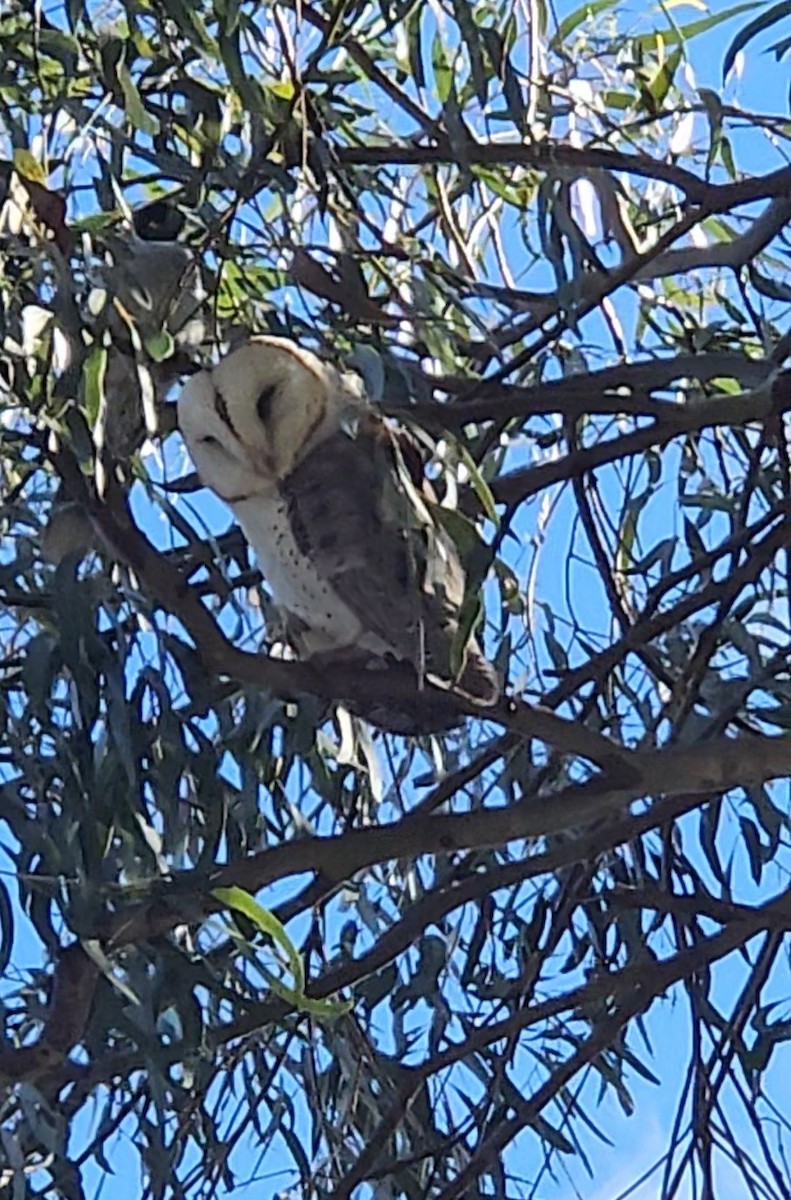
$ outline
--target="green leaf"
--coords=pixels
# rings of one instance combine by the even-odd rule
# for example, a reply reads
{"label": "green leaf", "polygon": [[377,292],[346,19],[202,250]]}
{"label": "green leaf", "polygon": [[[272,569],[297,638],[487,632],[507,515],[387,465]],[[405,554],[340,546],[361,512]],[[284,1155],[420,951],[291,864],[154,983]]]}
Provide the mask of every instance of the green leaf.
{"label": "green leaf", "polygon": [[499,519],[493,494],[477,465],[466,447],[460,444],[459,448],[461,460],[469,473],[471,485],[487,517],[499,528]]}
{"label": "green leaf", "polygon": [[116,66],[116,75],[124,97],[124,105],[125,111],[131,122],[136,128],[152,137],[156,136],[160,131],[159,121],[147,111],[136,86],[131,77],[122,56]]}
{"label": "green leaf", "polygon": [[264,95],[259,85],[248,77],[243,64],[239,43],[239,30],[238,28],[229,36],[220,36],[219,41],[219,52],[232,84],[244,106],[252,113],[262,116],[266,116],[266,107]]}
{"label": "green leaf", "polygon": [[687,42],[744,12],[751,11],[759,6],[760,0],[751,0],[751,2],[737,5],[727,10],[677,28],[671,28],[658,32],[638,36],[633,39],[634,46],[642,52],[656,51],[661,43],[666,47],[682,42]]}
{"label": "green leaf", "polygon": [[452,0],[454,13],[463,39],[467,47],[470,59],[471,73],[475,92],[482,107],[487,103],[489,80],[485,67],[482,46],[481,31],[474,21],[472,7],[469,0]]}
{"label": "green leaf", "polygon": [[82,382],[85,407],[85,415],[91,428],[95,425],[99,417],[99,411],[104,395],[104,383],[107,376],[107,351],[104,346],[94,346],[83,364],[82,371]]}
{"label": "green leaf", "polygon": [[293,1007],[319,1017],[334,1018],[349,1012],[353,1006],[351,1001],[316,1000],[305,995],[305,980],[303,960],[282,924],[272,912],[261,905],[246,891],[237,887],[213,889],[211,894],[217,900],[246,917],[259,931],[270,937],[283,952],[294,980],[294,986],[286,985],[264,966],[259,963],[258,968],[275,994]]}
{"label": "green leaf", "polygon": [[301,956],[288,935],[283,925],[273,913],[259,904],[249,893],[238,887],[213,889],[212,895],[232,909],[243,914],[261,932],[269,936],[283,951],[287,960],[298,990],[304,990],[304,969]]}
{"label": "green leaf", "polygon": [[437,32],[434,37],[432,45],[432,62],[437,96],[441,104],[445,105],[453,89],[454,77],[453,68],[447,57],[442,36]]}
{"label": "green leaf", "polygon": [[172,357],[175,349],[175,344],[172,336],[168,331],[163,329],[156,334],[150,336],[145,339],[144,344],[145,349],[148,354],[155,362],[160,363]]}
{"label": "green leaf", "polygon": [[215,3],[215,10],[219,9],[222,22],[222,31],[227,36],[232,35],[236,30],[239,24],[241,15],[241,0],[222,0],[221,4]]}
{"label": "green leaf", "polygon": [[418,5],[410,13],[407,24],[408,42],[408,51],[409,63],[414,84],[420,91],[426,88],[426,82],[422,54],[421,26],[422,6]]}
{"label": "green leaf", "polygon": [[749,858],[751,872],[754,883],[760,884],[763,867],[763,861],[762,846],[757,828],[753,822],[745,817],[740,817],[739,822],[745,847]]}
{"label": "green leaf", "polygon": [[43,187],[47,181],[47,174],[45,168],[31,152],[23,148],[18,148],[13,151],[13,164],[16,171],[26,179],[36,183]]}
{"label": "green leaf", "polygon": [[651,1071],[640,1056],[634,1053],[625,1045],[621,1045],[618,1052],[621,1058],[630,1065],[639,1074],[649,1082],[657,1086],[661,1086],[661,1079]]}
{"label": "green leaf", "polygon": [[637,536],[637,530],[639,514],[635,506],[630,504],[626,509],[618,533],[618,542],[616,554],[616,571],[625,574],[629,572],[634,560],[633,552]]}
{"label": "green leaf", "polygon": [[601,93],[602,100],[606,107],[614,108],[620,111],[624,111],[632,108],[635,102],[635,96],[630,92],[625,92],[608,90]]}
{"label": "green leaf", "polygon": [[566,650],[551,631],[544,631],[544,640],[546,648],[552,660],[553,666],[557,674],[561,675],[567,672],[569,668],[569,662]]}
{"label": "green leaf", "polygon": [[432,505],[432,514],[448,533],[455,544],[468,572],[473,561],[480,561],[481,554],[489,552],[475,524],[461,513],[456,510],[438,505]]}
{"label": "green leaf", "polygon": [[37,714],[45,712],[45,703],[50,694],[55,676],[61,665],[58,640],[52,633],[45,631],[32,637],[28,643],[22,665],[22,676],[31,710]]}
{"label": "green leaf", "polygon": [[67,18],[72,32],[78,24],[84,21],[85,15],[86,0],[68,0],[67,7]]}
{"label": "green leaf", "polygon": [[748,23],[732,41],[726,53],[723,64],[722,75],[723,80],[727,77],[734,64],[737,55],[745,46],[759,34],[777,23],[781,20],[791,16],[791,0],[783,0]]}
{"label": "green leaf", "polygon": [[160,0],[168,15],[192,44],[212,57],[216,57],[217,51],[217,45],[209,34],[206,26],[199,12],[199,6],[188,3],[184,0]]}
{"label": "green leaf", "polygon": [[479,588],[476,586],[469,589],[461,608],[458,625],[451,648],[450,659],[451,673],[454,679],[458,678],[462,672],[467,646],[481,614],[482,606]]}
{"label": "green leaf", "polygon": [[721,160],[729,176],[732,180],[736,180],[737,174],[730,139],[724,136],[720,139],[719,148],[719,152]]}
{"label": "green leaf", "polygon": [[14,912],[6,886],[0,882],[0,975],[4,976],[10,960],[14,939]]}
{"label": "green leaf", "polygon": [[767,53],[773,53],[777,62],[780,62],[791,49],[791,36],[780,40],[768,48]]}
{"label": "green leaf", "polygon": [[546,1119],[539,1115],[533,1118],[531,1122],[531,1128],[550,1146],[562,1154],[574,1154],[574,1146],[561,1131],[549,1123]]}
{"label": "green leaf", "polygon": [[676,72],[682,60],[684,53],[682,47],[678,46],[659,67],[649,85],[649,89],[658,110],[662,107],[673,84]]}
{"label": "green leaf", "polygon": [[619,0],[592,0],[592,2],[585,2],[563,19],[550,43],[550,48],[556,52],[560,50],[569,34],[581,25],[599,13],[615,7]]}
{"label": "green leaf", "polygon": [[110,984],[128,1001],[135,1007],[141,1006],[141,998],[134,989],[120,973],[113,962],[97,939],[84,939],[81,944],[88,957],[94,961]]}
{"label": "green leaf", "polygon": [[752,803],[755,814],[762,828],[767,834],[772,849],[776,849],[779,844],[782,833],[788,826],[788,817],[775,806],[772,800],[770,790],[762,785],[747,789],[747,795]]}

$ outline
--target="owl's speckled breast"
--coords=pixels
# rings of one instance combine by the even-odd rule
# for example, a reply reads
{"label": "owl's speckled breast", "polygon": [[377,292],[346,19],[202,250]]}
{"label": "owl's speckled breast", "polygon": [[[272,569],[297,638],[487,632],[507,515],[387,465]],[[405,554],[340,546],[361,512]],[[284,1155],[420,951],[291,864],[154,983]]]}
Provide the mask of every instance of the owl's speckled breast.
{"label": "owl's speckled breast", "polygon": [[285,501],[278,492],[258,494],[233,506],[245,536],[254,550],[261,570],[277,604],[326,638],[327,646],[316,645],[315,650],[330,650],[356,646],[376,652],[382,651],[378,638],[376,647],[368,646],[360,620],[335,594],[330,584],[319,575],[312,560],[301,552],[294,538]]}

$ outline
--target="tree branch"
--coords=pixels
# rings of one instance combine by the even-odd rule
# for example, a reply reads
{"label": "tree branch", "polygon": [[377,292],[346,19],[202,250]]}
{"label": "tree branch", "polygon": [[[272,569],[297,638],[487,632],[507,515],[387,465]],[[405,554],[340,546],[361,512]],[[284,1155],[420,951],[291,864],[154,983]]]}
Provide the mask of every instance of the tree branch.
{"label": "tree branch", "polygon": [[576,692],[584,683],[600,679],[615,668],[630,652],[677,626],[695,613],[712,605],[721,603],[724,598],[734,596],[744,587],[753,583],[788,543],[788,516],[791,506],[791,499],[785,507],[787,518],[759,541],[753,543],[742,566],[734,569],[723,580],[715,581],[686,596],[671,608],[635,622],[624,636],[599,653],[593,655],[579,667],[570,669],[561,681],[545,698],[549,705],[560,704]]}
{"label": "tree branch", "polygon": [[473,400],[453,393],[468,391],[476,381],[468,377],[448,379],[425,377],[432,388],[452,393],[449,402],[418,402],[405,410],[401,405],[385,410],[395,417],[413,417],[418,421],[435,421],[450,430],[460,429],[465,425],[489,420],[502,421],[524,416],[560,415],[573,419],[593,415],[630,415],[672,420],[684,411],[684,403],[651,399],[654,393],[667,391],[674,382],[691,379],[705,381],[720,377],[735,379],[748,388],[761,388],[778,369],[772,359],[753,359],[742,353],[723,351],[712,353],[626,363],[525,387],[479,383]]}
{"label": "tree branch", "polygon": [[[691,808],[699,797],[766,782],[791,773],[791,736],[722,738],[691,747],[673,747],[633,755],[631,762],[640,778],[624,782],[599,777],[538,800],[531,796],[507,808],[481,809],[466,813],[409,816],[397,823],[374,828],[354,829],[340,835],[301,837],[213,871],[197,898],[203,916],[225,906],[207,894],[214,888],[236,886],[252,892],[295,874],[320,871],[325,879],[339,883],[376,863],[424,854],[447,854],[468,850],[497,849],[514,840],[533,839],[567,831],[624,810],[633,801],[657,794],[669,797],[682,794]],[[161,933],[183,921],[186,900],[193,905],[192,919],[197,919],[195,872],[185,870],[152,890],[152,898],[100,923],[94,934],[114,948]]]}
{"label": "tree branch", "polygon": [[347,1200],[354,1188],[372,1175],[378,1154],[416,1092],[431,1077],[496,1042],[511,1037],[538,1023],[571,1010],[581,1015],[617,1007],[621,1010],[608,1020],[595,1022],[593,1035],[528,1099],[519,1103],[513,1116],[502,1122],[453,1182],[441,1191],[439,1200],[458,1200],[501,1151],[532,1120],[582,1068],[613,1042],[628,1022],[640,1012],[644,1012],[657,997],[695,972],[725,957],[765,929],[791,929],[791,902],[786,894],[731,921],[724,931],[659,963],[648,956],[616,972],[602,973],[591,981],[558,997],[525,1008],[505,1019],[474,1030],[462,1042],[439,1053],[414,1070],[405,1081],[356,1164],[331,1195],[329,1200]]}
{"label": "tree branch", "polygon": [[[593,168],[628,173],[650,179],[658,179],[679,188],[690,202],[702,205],[710,212],[721,212],[758,199],[787,196],[791,189],[791,167],[784,167],[766,175],[726,184],[711,184],[684,168],[643,155],[593,147],[579,148],[549,140],[526,144],[522,142],[478,142],[471,138],[465,144],[465,160],[470,165],[511,167],[521,166],[559,172],[586,174]],[[411,145],[395,142],[387,145],[348,147],[337,147],[337,161],[348,166],[435,166],[445,162],[456,166],[459,157],[445,141],[434,145]]]}
{"label": "tree branch", "polygon": [[665,446],[678,436],[701,432],[706,429],[745,424],[767,420],[778,411],[784,412],[791,408],[791,372],[784,372],[777,377],[771,390],[765,387],[731,396],[720,395],[683,405],[666,406],[666,417],[649,428],[637,430],[620,438],[610,439],[556,460],[510,472],[493,481],[491,488],[496,502],[511,506],[547,487],[611,462],[640,453],[649,448]]}

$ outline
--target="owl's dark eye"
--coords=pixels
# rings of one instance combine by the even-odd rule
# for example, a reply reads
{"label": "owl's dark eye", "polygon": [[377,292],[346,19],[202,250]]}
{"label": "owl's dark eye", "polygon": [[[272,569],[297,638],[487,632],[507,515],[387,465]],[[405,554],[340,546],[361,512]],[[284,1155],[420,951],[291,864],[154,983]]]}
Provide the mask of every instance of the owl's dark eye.
{"label": "owl's dark eye", "polygon": [[256,402],[256,412],[262,424],[267,424],[271,416],[271,409],[273,400],[276,394],[277,389],[276,385],[272,384],[264,388],[259,395]]}
{"label": "owl's dark eye", "polygon": [[221,447],[221,442],[215,435],[207,435],[199,439],[200,444]]}

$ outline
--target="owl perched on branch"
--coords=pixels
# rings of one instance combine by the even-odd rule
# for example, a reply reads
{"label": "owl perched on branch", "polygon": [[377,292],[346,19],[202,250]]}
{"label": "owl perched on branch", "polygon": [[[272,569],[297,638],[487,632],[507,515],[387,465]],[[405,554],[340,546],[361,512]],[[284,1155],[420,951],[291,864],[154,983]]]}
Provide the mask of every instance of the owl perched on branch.
{"label": "owl perched on branch", "polygon": [[495,704],[500,693],[496,673],[471,635],[463,645],[459,622],[465,595],[465,575],[456,546],[438,519],[436,502],[415,443],[374,411],[357,376],[346,375],[289,340],[262,335],[228,355],[216,368],[194,375],[183,389],[178,406],[180,427],[202,482],[229,504],[253,550],[286,624],[287,637],[300,657],[318,668],[336,663],[391,670],[414,681],[414,697],[374,706],[346,696],[350,709],[382,728],[402,733],[437,731],[459,723],[456,705],[429,703],[422,689],[424,679],[450,687],[485,705]]}

